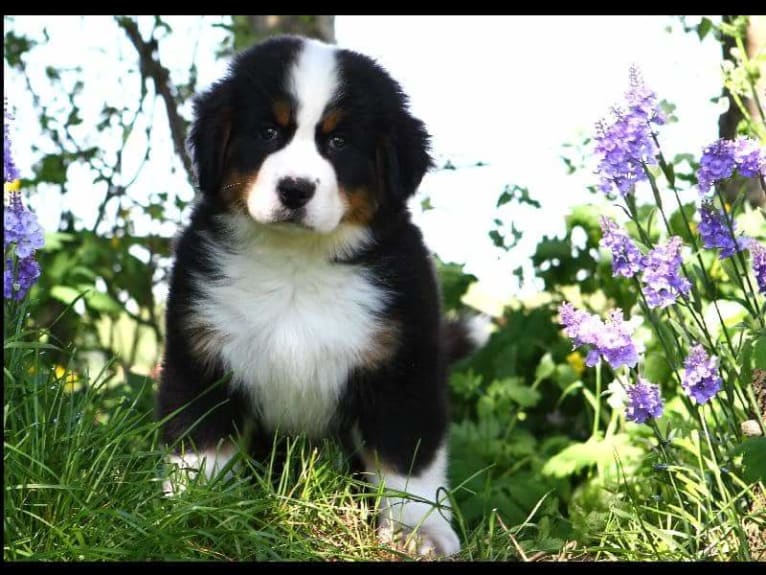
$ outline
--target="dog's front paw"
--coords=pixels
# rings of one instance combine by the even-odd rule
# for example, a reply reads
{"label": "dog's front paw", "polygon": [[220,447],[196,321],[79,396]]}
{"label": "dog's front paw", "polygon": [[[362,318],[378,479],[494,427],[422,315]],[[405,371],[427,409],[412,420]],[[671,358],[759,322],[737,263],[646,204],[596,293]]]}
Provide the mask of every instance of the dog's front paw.
{"label": "dog's front paw", "polygon": [[418,554],[424,556],[447,557],[455,554],[460,551],[460,542],[458,537],[450,525],[446,524],[422,526],[418,531],[419,535]]}
{"label": "dog's front paw", "polygon": [[407,551],[425,557],[438,558],[451,556],[460,551],[460,540],[448,522],[442,517],[427,520],[414,530],[407,526],[398,525],[388,519],[381,521],[378,531],[378,540],[385,545],[391,545],[403,548]]}
{"label": "dog's front paw", "polygon": [[163,492],[166,497],[177,496],[185,491],[190,482],[194,481],[200,472],[208,479],[215,477],[222,469],[233,455],[233,450],[229,448],[192,453],[175,454],[168,457],[169,471],[163,483]]}

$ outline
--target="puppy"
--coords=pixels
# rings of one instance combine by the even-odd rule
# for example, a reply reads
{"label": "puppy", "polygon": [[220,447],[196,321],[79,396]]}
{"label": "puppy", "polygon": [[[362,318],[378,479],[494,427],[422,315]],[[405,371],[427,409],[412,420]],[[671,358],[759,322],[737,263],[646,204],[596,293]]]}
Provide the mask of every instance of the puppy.
{"label": "puppy", "polygon": [[423,123],[411,115],[402,89],[379,64],[360,54],[301,37],[287,36],[268,40],[234,57],[226,76],[196,98],[189,143],[201,193],[177,245],[167,305],[165,354],[158,403],[160,417],[180,411],[163,425],[163,441],[184,447],[172,460],[180,467],[216,474],[233,454],[232,438],[247,425],[255,451],[267,452],[275,435],[302,434],[310,438],[334,437],[358,458],[374,484],[384,482],[387,489],[406,492],[420,499],[390,497],[383,501],[379,525],[381,534],[417,529],[420,554],[454,555],[460,548],[443,492],[447,485],[447,366],[477,345],[467,325],[442,319],[439,291],[432,263],[419,230],[412,224],[407,204],[430,166],[429,137]]}

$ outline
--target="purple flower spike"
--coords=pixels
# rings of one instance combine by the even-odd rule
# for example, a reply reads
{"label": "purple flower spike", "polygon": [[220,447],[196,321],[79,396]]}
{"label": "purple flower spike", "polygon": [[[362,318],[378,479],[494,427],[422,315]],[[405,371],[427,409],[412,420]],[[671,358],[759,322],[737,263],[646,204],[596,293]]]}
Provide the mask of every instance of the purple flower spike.
{"label": "purple flower spike", "polygon": [[697,173],[698,185],[700,192],[707,193],[715,182],[730,177],[733,173],[735,166],[733,141],[720,139],[704,148],[700,162],[700,166]]}
{"label": "purple flower spike", "polygon": [[626,418],[630,421],[638,423],[643,423],[649,418],[658,419],[662,414],[664,409],[660,393],[659,386],[639,377],[637,382],[626,390],[628,398],[626,409]]}
{"label": "purple flower spike", "polygon": [[44,245],[43,230],[39,225],[35,214],[25,209],[21,202],[20,193],[12,192],[10,200],[10,204],[4,212],[4,251],[7,251],[11,244],[16,244],[16,255],[20,258],[30,257],[38,249]]}
{"label": "purple flower spike", "polygon": [[612,220],[603,216],[601,219],[601,227],[603,234],[600,245],[611,250],[612,258],[613,277],[620,276],[628,278],[632,277],[641,270],[642,254],[627,234]]}
{"label": "purple flower spike", "polygon": [[18,259],[16,277],[14,282],[12,260],[6,260],[6,265],[4,271],[4,299],[10,299],[19,300],[23,299],[32,285],[36,282],[40,275],[40,268],[38,262],[32,256]]}
{"label": "purple flower spike", "polygon": [[766,295],[766,248],[759,242],[755,240],[751,240],[749,247],[752,259],[752,265],[760,293]]}
{"label": "purple flower spike", "polygon": [[600,121],[597,128],[595,151],[599,159],[597,171],[601,177],[599,188],[605,193],[610,193],[615,188],[623,196],[631,192],[636,183],[648,179],[644,170],[644,165],[656,164],[657,149],[653,139],[652,124],[659,125],[664,124],[664,118],[658,106],[655,93],[645,86],[637,68],[632,67],[630,71],[630,87],[626,94],[626,109],[613,108],[611,121]]}
{"label": "purple flower spike", "polygon": [[735,140],[733,148],[734,159],[738,171],[742,176],[750,178],[760,175],[766,179],[766,151],[762,145],[752,139],[744,137],[740,137]]}
{"label": "purple flower spike", "polygon": [[631,336],[634,326],[629,322],[624,322],[621,310],[615,310],[610,313],[606,323],[596,316],[583,311],[574,309],[570,303],[564,302],[559,309],[562,323],[565,328],[565,332],[573,341],[575,347],[579,346],[588,345],[592,347],[586,357],[586,365],[594,366],[602,356],[612,368],[616,369],[624,365],[632,367],[637,364],[639,351]]}
{"label": "purple flower spike", "polygon": [[[698,228],[704,247],[711,249],[721,248],[720,259],[724,259],[733,255],[737,252],[747,248],[749,239],[743,237],[733,238],[728,225],[724,220],[725,216],[723,211],[715,209],[711,202],[703,201],[699,211],[701,221]],[[732,221],[732,230],[736,231],[736,222]]]}
{"label": "purple flower spike", "polygon": [[642,281],[643,285],[643,291],[649,308],[664,308],[674,303],[679,296],[687,294],[691,287],[689,281],[679,273],[682,260],[681,253],[682,241],[680,237],[673,236],[666,243],[655,248],[645,256],[642,263],[643,271]]}
{"label": "purple flower spike", "polygon": [[4,182],[12,182],[19,178],[19,173],[16,167],[12,156],[11,143],[9,135],[9,124],[11,119],[12,119],[7,109],[7,102],[4,101]]}
{"label": "purple flower spike", "polygon": [[722,382],[717,370],[718,360],[717,356],[708,356],[702,345],[698,344],[692,347],[684,363],[685,369],[681,379],[682,386],[685,392],[699,404],[703,404],[710,400],[721,388]]}
{"label": "purple flower spike", "polygon": [[713,184],[721,180],[731,177],[736,169],[741,176],[750,178],[760,176],[766,178],[766,151],[763,146],[754,140],[744,137],[740,137],[733,141],[722,139],[718,140],[704,148],[697,175],[699,191],[704,194],[708,192]]}

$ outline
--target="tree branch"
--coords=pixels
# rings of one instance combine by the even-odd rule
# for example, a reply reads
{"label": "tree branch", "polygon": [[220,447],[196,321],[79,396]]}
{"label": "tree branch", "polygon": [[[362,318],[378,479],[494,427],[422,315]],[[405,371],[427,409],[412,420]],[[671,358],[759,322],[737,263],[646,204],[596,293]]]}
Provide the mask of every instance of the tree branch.
{"label": "tree branch", "polygon": [[166,108],[171,135],[176,153],[181,159],[189,180],[193,184],[195,180],[193,167],[185,147],[186,122],[178,113],[178,103],[171,89],[170,76],[168,69],[161,64],[157,55],[157,42],[153,38],[147,42],[141,36],[137,24],[133,19],[125,17],[117,17],[117,23],[125,32],[137,51],[139,56],[140,71],[144,82],[150,77],[155,87],[155,92],[161,96]]}

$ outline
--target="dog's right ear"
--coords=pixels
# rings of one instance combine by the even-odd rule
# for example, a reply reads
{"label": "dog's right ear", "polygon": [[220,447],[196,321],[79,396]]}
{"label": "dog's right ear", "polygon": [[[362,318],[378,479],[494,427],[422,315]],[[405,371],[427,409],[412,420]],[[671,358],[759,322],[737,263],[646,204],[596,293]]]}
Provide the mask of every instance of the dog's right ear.
{"label": "dog's right ear", "polygon": [[196,173],[198,187],[203,194],[210,197],[216,195],[221,187],[224,174],[224,167],[231,128],[230,87],[225,81],[215,84],[205,92],[195,98],[194,103],[194,119],[188,141],[189,150]]}

